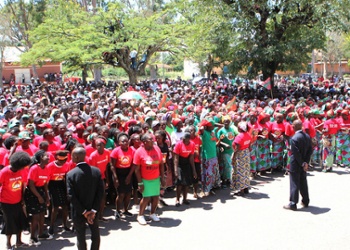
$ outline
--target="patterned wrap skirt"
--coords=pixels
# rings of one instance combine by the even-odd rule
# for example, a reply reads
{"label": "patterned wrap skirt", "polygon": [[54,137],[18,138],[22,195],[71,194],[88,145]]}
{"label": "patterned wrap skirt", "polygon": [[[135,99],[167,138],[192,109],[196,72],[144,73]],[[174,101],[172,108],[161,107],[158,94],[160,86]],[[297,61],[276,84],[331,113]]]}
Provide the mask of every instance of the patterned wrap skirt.
{"label": "patterned wrap skirt", "polygon": [[258,163],[259,151],[258,142],[256,141],[251,145],[250,150],[250,170],[253,174],[254,173],[257,171]]}
{"label": "patterned wrap skirt", "polygon": [[347,133],[339,132],[336,139],[337,149],[336,155],[337,157],[337,164],[343,165],[346,166],[350,166],[350,134],[348,133]]}
{"label": "patterned wrap skirt", "polygon": [[277,141],[279,142],[274,142],[271,147],[271,162],[272,162],[271,166],[274,170],[275,169],[278,167],[283,167],[284,165],[284,149],[286,148],[285,145],[284,141]]}
{"label": "patterned wrap skirt", "polygon": [[332,167],[334,162],[335,144],[335,135],[333,135],[329,137],[323,137],[322,141],[323,145],[323,150],[322,154],[323,162],[323,167],[326,168],[330,168]]}
{"label": "patterned wrap skirt", "polygon": [[271,164],[270,149],[271,141],[268,139],[259,138],[257,141],[258,145],[258,149],[257,166],[257,171],[263,171],[267,170],[271,168]]}
{"label": "patterned wrap skirt", "polygon": [[219,187],[220,183],[220,177],[219,170],[218,159],[219,158],[216,157],[209,159],[203,159],[202,178],[203,192],[209,192],[215,187]]}
{"label": "patterned wrap skirt", "polygon": [[250,178],[249,180],[250,172],[250,152],[249,148],[243,150],[239,150],[236,154],[235,168],[234,175],[233,179],[235,179],[233,188],[235,189],[233,190],[239,191],[250,187]]}

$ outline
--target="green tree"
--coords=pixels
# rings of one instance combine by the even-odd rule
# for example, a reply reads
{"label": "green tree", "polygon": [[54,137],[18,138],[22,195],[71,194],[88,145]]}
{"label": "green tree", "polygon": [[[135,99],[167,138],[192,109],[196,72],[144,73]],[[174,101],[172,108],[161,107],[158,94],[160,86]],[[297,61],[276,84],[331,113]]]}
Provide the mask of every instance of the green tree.
{"label": "green tree", "polygon": [[[137,82],[137,77],[145,73],[145,68],[149,63],[153,56],[160,52],[167,52],[171,54],[176,54],[181,52],[185,47],[183,42],[188,29],[186,23],[176,14],[174,6],[172,3],[165,4],[161,1],[151,1],[140,0],[131,2],[126,1],[126,3],[121,5],[117,4],[112,4],[108,5],[108,12],[105,13],[105,19],[109,25],[109,29],[106,35],[110,37],[110,46],[106,51],[104,61],[117,67],[123,68],[129,77],[129,81],[133,83]],[[136,58],[136,64],[132,65],[130,54],[134,49],[137,53]]]}
{"label": "green tree", "polygon": [[66,1],[60,0],[52,3],[49,7],[44,22],[30,33],[30,40],[33,44],[32,48],[26,53],[22,55],[21,60],[22,64],[26,65],[31,64],[40,64],[49,59],[56,62],[64,62],[69,71],[73,71],[82,70],[82,77],[84,82],[86,82],[87,73],[91,66],[102,63],[103,44],[107,43],[107,39],[103,34],[103,25],[100,21],[100,17],[92,12],[87,12],[84,6],[74,1]]}
{"label": "green tree", "polygon": [[215,3],[220,6],[225,3],[231,14],[229,17],[233,24],[234,29],[239,35],[238,39],[234,41],[234,45],[230,53],[232,57],[231,70],[236,71],[250,67],[250,76],[256,76],[261,70],[265,79],[270,77],[273,81],[276,70],[300,70],[306,63],[310,61],[310,55],[313,49],[323,48],[326,38],[325,33],[327,29],[335,29],[344,28],[343,21],[347,20],[349,13],[344,6],[349,6],[348,1],[334,0],[297,0],[281,1],[259,0],[221,0],[217,1],[210,1]]}
{"label": "green tree", "polygon": [[201,72],[206,72],[207,76],[210,77],[213,67],[221,67],[228,63],[231,59],[228,52],[231,50],[231,45],[237,35],[235,33],[232,28],[232,21],[228,17],[231,13],[228,13],[229,9],[223,4],[214,5],[210,2],[197,1],[189,5],[186,0],[178,3],[180,13],[185,17],[188,22],[189,27],[191,31],[186,39],[187,50],[186,53],[186,57],[197,63],[198,61]]}

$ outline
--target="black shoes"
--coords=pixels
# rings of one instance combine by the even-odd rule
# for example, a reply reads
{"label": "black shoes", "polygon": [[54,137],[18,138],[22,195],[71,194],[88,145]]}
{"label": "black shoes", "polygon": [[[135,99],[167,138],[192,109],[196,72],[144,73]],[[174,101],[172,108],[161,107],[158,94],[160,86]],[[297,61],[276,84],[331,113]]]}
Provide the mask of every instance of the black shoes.
{"label": "black shoes", "polygon": [[284,205],[283,208],[285,209],[295,211],[297,210],[297,208],[296,204],[291,204],[291,203],[287,205]]}

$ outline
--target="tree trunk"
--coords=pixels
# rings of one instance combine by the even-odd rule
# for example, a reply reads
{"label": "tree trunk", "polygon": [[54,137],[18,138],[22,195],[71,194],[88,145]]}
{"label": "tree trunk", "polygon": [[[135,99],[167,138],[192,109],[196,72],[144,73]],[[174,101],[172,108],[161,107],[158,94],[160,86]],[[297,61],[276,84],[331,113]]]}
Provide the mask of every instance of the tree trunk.
{"label": "tree trunk", "polygon": [[137,71],[131,69],[127,71],[128,77],[129,75],[129,83],[132,84],[136,84],[137,82],[137,78],[138,74],[137,76]]}
{"label": "tree trunk", "polygon": [[150,77],[152,80],[157,79],[157,73],[156,69],[154,65],[150,65]]}
{"label": "tree trunk", "polygon": [[36,66],[34,63],[32,66],[33,76],[34,78],[38,78],[38,74],[37,71]]}
{"label": "tree trunk", "polygon": [[85,65],[82,70],[82,78],[83,84],[86,84],[87,82],[87,77],[88,73],[87,75],[87,69]]}
{"label": "tree trunk", "polygon": [[94,65],[93,70],[94,78],[94,80],[97,84],[97,82],[101,81],[102,75],[102,69],[101,65]]}

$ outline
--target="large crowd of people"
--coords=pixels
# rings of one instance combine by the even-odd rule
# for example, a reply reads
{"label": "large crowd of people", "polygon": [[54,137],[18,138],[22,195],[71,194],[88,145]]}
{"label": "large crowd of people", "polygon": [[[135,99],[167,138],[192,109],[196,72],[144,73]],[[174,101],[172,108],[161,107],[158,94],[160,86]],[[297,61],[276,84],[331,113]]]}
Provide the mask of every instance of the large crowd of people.
{"label": "large crowd of people", "polygon": [[[303,129],[312,139],[313,153],[309,166],[319,168],[324,172],[332,171],[333,163],[348,169],[350,162],[350,121],[349,117],[350,103],[350,84],[338,77],[327,80],[284,77],[276,80],[271,91],[257,81],[238,78],[228,81],[209,80],[197,82],[170,79],[147,81],[131,84],[124,82],[65,82],[36,84],[2,89],[0,97],[0,200],[3,219],[2,233],[7,236],[7,248],[12,250],[11,235],[17,234],[16,246],[26,245],[21,241],[21,231],[30,230],[30,245],[40,246],[40,240],[52,239],[57,231],[56,219],[58,212],[62,209],[62,226],[65,231],[72,231],[69,222],[70,205],[77,206],[87,214],[86,219],[90,224],[90,216],[76,200],[72,190],[66,181],[67,174],[78,166],[72,157],[72,151],[84,147],[86,154],[84,162],[99,169],[104,188],[103,195],[98,210],[94,209],[99,221],[106,221],[104,210],[107,202],[115,204],[115,219],[134,216],[129,210],[132,204],[140,209],[136,220],[142,225],[147,225],[145,211],[150,210],[149,218],[153,221],[161,220],[156,213],[159,202],[166,206],[163,196],[176,189],[175,206],[189,206],[188,192],[193,192],[194,199],[205,198],[221,188],[231,188],[233,194],[242,196],[249,195],[251,179],[258,175],[268,174],[279,171],[289,172],[290,139],[295,133],[292,124],[296,119],[301,121]],[[49,209],[50,222],[45,223],[45,215]]]}

